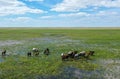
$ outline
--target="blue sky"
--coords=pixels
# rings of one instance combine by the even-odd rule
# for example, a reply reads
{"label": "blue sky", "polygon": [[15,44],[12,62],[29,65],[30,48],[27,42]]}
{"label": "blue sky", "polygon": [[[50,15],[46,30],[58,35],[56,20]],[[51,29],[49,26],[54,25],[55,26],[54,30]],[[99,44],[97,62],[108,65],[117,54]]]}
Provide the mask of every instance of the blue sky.
{"label": "blue sky", "polygon": [[0,0],[0,27],[120,27],[120,0]]}

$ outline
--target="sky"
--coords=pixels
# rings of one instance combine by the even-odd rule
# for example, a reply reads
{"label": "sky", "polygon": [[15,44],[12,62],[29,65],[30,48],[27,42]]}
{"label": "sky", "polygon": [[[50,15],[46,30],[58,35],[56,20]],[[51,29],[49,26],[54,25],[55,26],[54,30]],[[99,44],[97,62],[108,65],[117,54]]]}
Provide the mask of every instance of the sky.
{"label": "sky", "polygon": [[0,27],[120,27],[120,0],[0,0]]}

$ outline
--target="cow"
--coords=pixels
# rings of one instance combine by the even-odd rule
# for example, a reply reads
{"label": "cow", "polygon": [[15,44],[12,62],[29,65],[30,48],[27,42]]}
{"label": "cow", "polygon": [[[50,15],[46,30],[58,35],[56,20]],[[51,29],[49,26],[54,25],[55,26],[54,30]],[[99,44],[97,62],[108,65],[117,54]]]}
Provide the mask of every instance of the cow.
{"label": "cow", "polygon": [[32,51],[34,52],[38,52],[39,51],[38,48],[33,48]]}
{"label": "cow", "polygon": [[38,48],[33,48],[32,51],[33,51],[33,55],[38,56],[39,55],[39,51]]}
{"label": "cow", "polygon": [[85,51],[81,51],[83,52],[77,53],[73,56],[75,57],[73,58],[77,59],[81,57],[85,57],[86,52]]}
{"label": "cow", "polygon": [[6,51],[5,48],[2,52],[2,56],[5,56],[6,55]]}
{"label": "cow", "polygon": [[91,56],[94,56],[95,51],[89,51]]}
{"label": "cow", "polygon": [[62,53],[61,55],[62,61],[63,61],[69,58],[69,55],[67,54]]}
{"label": "cow", "polygon": [[69,58],[74,58],[75,54],[77,54],[78,51],[69,51],[68,54]]}
{"label": "cow", "polygon": [[86,52],[84,51],[83,51],[79,53],[79,56],[85,57]]}
{"label": "cow", "polygon": [[27,56],[31,56],[32,54],[33,53],[29,52],[28,51]]}
{"label": "cow", "polygon": [[43,53],[46,55],[49,55],[50,53],[49,49],[47,48],[46,48]]}

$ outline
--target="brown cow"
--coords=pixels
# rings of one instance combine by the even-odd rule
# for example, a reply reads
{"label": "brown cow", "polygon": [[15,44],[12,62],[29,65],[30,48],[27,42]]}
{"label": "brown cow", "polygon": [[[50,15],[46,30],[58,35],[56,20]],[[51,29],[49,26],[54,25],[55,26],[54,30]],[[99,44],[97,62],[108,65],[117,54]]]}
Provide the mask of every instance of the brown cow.
{"label": "brown cow", "polygon": [[63,54],[62,52],[61,56],[62,60],[63,61],[69,58],[69,55],[67,54]]}

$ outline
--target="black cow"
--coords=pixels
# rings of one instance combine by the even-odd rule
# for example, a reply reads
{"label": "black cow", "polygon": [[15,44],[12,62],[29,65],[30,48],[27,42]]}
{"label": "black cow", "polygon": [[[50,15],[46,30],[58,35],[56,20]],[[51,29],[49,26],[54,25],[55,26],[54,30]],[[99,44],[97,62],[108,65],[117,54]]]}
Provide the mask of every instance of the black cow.
{"label": "black cow", "polygon": [[43,53],[46,55],[49,55],[50,53],[49,49],[47,48],[46,48]]}
{"label": "black cow", "polygon": [[70,58],[74,58],[75,54],[77,54],[78,51],[72,51],[68,52],[69,59]]}
{"label": "black cow", "polygon": [[95,51],[89,51],[91,56],[94,56]]}
{"label": "black cow", "polygon": [[33,53],[29,52],[28,51],[27,56],[31,56],[32,54]]}
{"label": "black cow", "polygon": [[6,55],[6,51],[5,48],[2,52],[2,56],[5,56]]}

